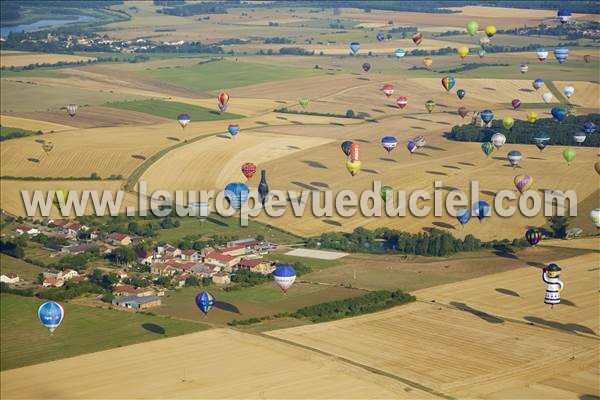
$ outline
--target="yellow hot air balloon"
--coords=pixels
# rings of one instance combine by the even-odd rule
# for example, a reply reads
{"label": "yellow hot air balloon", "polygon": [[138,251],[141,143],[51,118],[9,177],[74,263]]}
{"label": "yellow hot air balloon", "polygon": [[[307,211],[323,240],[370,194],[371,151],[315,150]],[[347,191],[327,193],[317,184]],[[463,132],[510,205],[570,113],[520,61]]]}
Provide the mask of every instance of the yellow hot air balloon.
{"label": "yellow hot air balloon", "polygon": [[64,204],[66,203],[68,196],[68,191],[64,190],[55,190],[54,196],[53,199],[53,204],[60,212],[61,204],[65,205]]}
{"label": "yellow hot air balloon", "polygon": [[361,168],[361,161],[357,160],[353,161],[349,159],[346,162],[346,168],[351,175],[354,176],[360,172]]}
{"label": "yellow hot air balloon", "polygon": [[535,123],[537,121],[538,117],[537,113],[530,111],[527,115],[526,119],[527,117],[528,122],[533,123]]}
{"label": "yellow hot air balloon", "polygon": [[490,38],[494,36],[497,30],[495,26],[491,25],[489,25],[485,27],[485,31],[486,35]]}
{"label": "yellow hot air balloon", "polygon": [[436,104],[436,102],[432,100],[428,100],[425,104],[425,106],[429,113],[431,113],[434,108]]}
{"label": "yellow hot air balloon", "polygon": [[433,59],[429,57],[427,57],[423,59],[423,64],[426,68],[431,69],[432,63],[433,63]]}
{"label": "yellow hot air balloon", "polygon": [[504,117],[502,121],[503,127],[508,130],[512,129],[515,123],[515,120],[511,117]]}
{"label": "yellow hot air balloon", "polygon": [[460,47],[457,50],[458,55],[463,59],[468,55],[469,51],[468,47],[464,46]]}

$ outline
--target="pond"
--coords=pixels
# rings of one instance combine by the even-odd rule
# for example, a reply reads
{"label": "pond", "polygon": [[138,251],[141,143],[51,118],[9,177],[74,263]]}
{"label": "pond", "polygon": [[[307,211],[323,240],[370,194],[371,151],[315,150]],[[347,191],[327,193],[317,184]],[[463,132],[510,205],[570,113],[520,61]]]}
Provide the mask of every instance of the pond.
{"label": "pond", "polygon": [[4,37],[8,35],[13,32],[23,32],[21,31],[29,32],[39,30],[48,27],[53,26],[57,26],[76,23],[82,23],[93,22],[98,20],[98,18],[90,16],[84,15],[82,16],[66,16],[61,19],[48,19],[40,20],[30,24],[23,24],[14,26],[10,26],[6,27],[2,26],[0,29],[0,36]]}

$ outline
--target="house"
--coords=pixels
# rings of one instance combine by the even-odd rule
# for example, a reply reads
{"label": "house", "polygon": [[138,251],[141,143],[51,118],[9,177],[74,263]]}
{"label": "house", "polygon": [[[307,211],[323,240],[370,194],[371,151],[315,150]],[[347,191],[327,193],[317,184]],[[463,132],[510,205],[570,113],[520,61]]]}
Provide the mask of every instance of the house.
{"label": "house", "polygon": [[109,243],[118,246],[123,246],[130,245],[131,243],[131,237],[128,235],[123,233],[113,232],[113,233],[109,234],[107,239]]}
{"label": "house", "polygon": [[262,259],[241,259],[237,265],[237,269],[243,269],[258,273],[265,274],[263,275],[270,274],[275,268],[271,264],[271,263]]}
{"label": "house", "polygon": [[68,220],[60,219],[58,220],[54,220],[52,223],[55,227],[60,228],[62,229],[65,225],[69,223],[69,221]]}
{"label": "house", "polygon": [[40,233],[39,229],[25,225],[18,225],[15,230],[17,234],[22,235],[26,233],[27,234],[31,236],[34,236]]}
{"label": "house", "polygon": [[59,287],[63,286],[64,282],[62,279],[52,278],[53,277],[49,277],[45,278],[42,284],[43,287]]}
{"label": "house", "polygon": [[123,270],[118,270],[116,274],[121,280],[128,277],[128,274]]}
{"label": "house", "polygon": [[144,249],[141,249],[136,251],[137,256],[137,260],[139,264],[147,265],[151,265],[155,260],[155,255],[154,253]]}
{"label": "house", "polygon": [[231,281],[230,276],[228,273],[222,272],[218,272],[212,276],[212,282],[216,284],[222,285],[229,284]]}
{"label": "house", "polygon": [[189,250],[183,250],[181,253],[181,258],[182,260],[195,262],[199,261],[200,257],[199,251],[191,249]]}
{"label": "house", "polygon": [[1,282],[9,284],[13,284],[17,283],[21,280],[20,279],[17,274],[12,272],[8,272],[8,273],[0,275],[0,282]]}
{"label": "house", "polygon": [[163,251],[163,254],[167,257],[180,257],[181,255],[181,250],[169,244],[166,244],[166,245],[162,247]]}
{"label": "house", "polygon": [[95,247],[95,245],[89,244],[76,244],[78,245],[73,245],[65,246],[61,247],[60,252],[66,254],[75,255],[83,253]]}
{"label": "house", "polygon": [[157,296],[153,295],[151,296],[146,296],[142,297],[138,296],[123,296],[113,299],[112,304],[115,306],[122,307],[127,309],[142,310],[162,305],[161,304],[161,299]]}
{"label": "house", "polygon": [[65,281],[65,280],[69,280],[79,275],[77,271],[72,269],[69,269],[69,268],[62,271],[60,271],[57,275],[57,279]]}
{"label": "house", "polygon": [[242,256],[246,254],[247,250],[245,245],[235,245],[237,246],[233,246],[219,249],[219,253],[230,256],[234,257],[237,256]]}
{"label": "house", "polygon": [[172,279],[176,282],[177,287],[184,287],[186,281],[189,276],[188,274],[184,273],[179,275],[178,275]]}
{"label": "house", "polygon": [[116,296],[137,296],[142,297],[151,296],[155,294],[153,290],[149,288],[135,288],[131,285],[127,284],[116,284],[113,289],[113,294]]}
{"label": "house", "polygon": [[221,267],[221,269],[227,271],[231,271],[233,267],[238,263],[240,259],[238,257],[234,257],[227,255],[222,254],[216,251],[214,251],[206,255],[204,259],[204,263],[213,265]]}
{"label": "house", "polygon": [[201,264],[196,264],[190,269],[190,273],[192,273],[200,277],[210,277],[215,273],[220,271],[220,267],[215,266],[211,265]]}
{"label": "house", "polygon": [[101,235],[101,232],[99,230],[95,230],[90,233],[90,240],[96,240],[100,239]]}
{"label": "house", "polygon": [[253,238],[246,238],[248,239],[243,239],[227,242],[227,247],[231,247],[241,245],[243,245],[248,248],[252,248],[256,246],[261,244],[261,242],[260,241]]}
{"label": "house", "polygon": [[88,278],[86,275],[82,274],[72,278],[71,281],[71,282],[76,283],[80,283],[89,279]]}
{"label": "house", "polygon": [[164,276],[172,276],[177,272],[176,268],[170,265],[162,263],[152,264],[150,272],[155,275]]}
{"label": "house", "polygon": [[62,226],[63,232],[68,235],[74,237],[75,237],[81,232],[85,232],[89,229],[87,226],[74,222],[68,222]]}

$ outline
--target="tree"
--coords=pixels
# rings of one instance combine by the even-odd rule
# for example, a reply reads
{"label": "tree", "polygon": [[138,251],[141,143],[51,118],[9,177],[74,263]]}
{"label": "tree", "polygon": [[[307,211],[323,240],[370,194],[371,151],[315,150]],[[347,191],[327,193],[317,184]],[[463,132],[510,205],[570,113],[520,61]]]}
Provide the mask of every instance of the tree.
{"label": "tree", "polygon": [[355,113],[352,109],[348,109],[345,114],[347,118],[355,118]]}
{"label": "tree", "polygon": [[132,263],[137,260],[137,256],[134,250],[131,247],[121,246],[113,250],[109,257],[111,261],[117,264],[128,264]]}
{"label": "tree", "polygon": [[548,218],[548,222],[550,223],[550,227],[553,232],[554,237],[562,239],[566,237],[566,232],[568,228],[569,224],[568,217],[562,216],[553,216]]}

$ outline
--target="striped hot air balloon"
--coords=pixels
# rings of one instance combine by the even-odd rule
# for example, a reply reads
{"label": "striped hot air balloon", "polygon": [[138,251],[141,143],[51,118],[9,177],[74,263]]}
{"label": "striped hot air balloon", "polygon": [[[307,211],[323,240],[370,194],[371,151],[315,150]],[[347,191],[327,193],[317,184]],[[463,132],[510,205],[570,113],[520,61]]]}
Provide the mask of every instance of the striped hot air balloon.
{"label": "striped hot air balloon", "polygon": [[285,294],[293,284],[296,278],[296,272],[294,268],[290,265],[280,265],[274,270],[272,274],[275,282],[281,289]]}
{"label": "striped hot air balloon", "polygon": [[515,186],[520,193],[522,193],[527,190],[530,189],[533,184],[533,179],[528,175],[524,174],[520,174],[520,175],[515,176],[514,181]]}
{"label": "striped hot air balloon", "polygon": [[562,23],[560,24],[565,24],[569,23],[571,17],[571,13],[570,11],[565,9],[560,9],[562,10],[558,10],[557,15],[558,20]]}
{"label": "striped hot air balloon", "polygon": [[360,159],[360,145],[356,143],[352,143],[350,147],[350,152],[349,159],[352,161],[359,161]]}
{"label": "striped hot air balloon", "polygon": [[241,166],[241,170],[244,176],[249,180],[253,177],[257,169],[256,165],[252,163],[245,163]]}
{"label": "striped hot air balloon", "polygon": [[426,144],[426,140],[424,136],[420,135],[418,136],[416,136],[413,140],[415,143],[418,149],[424,148]]}
{"label": "striped hot air balloon", "polygon": [[525,237],[529,244],[533,246],[537,245],[540,241],[542,237],[542,235],[540,231],[533,229],[528,229],[526,232]]}
{"label": "striped hot air balloon", "polygon": [[74,117],[75,116],[78,109],[78,105],[76,104],[69,104],[67,107],[67,111],[70,117]]}
{"label": "striped hot air balloon", "polygon": [[190,116],[186,113],[182,113],[177,116],[177,120],[183,129],[184,128],[189,124],[191,120]]}
{"label": "striped hot air balloon", "polygon": [[554,52],[555,57],[560,64],[563,64],[567,60],[569,53],[569,52],[568,48],[561,47],[559,48],[555,48],[553,52]]}
{"label": "striped hot air balloon", "polygon": [[398,142],[396,138],[392,136],[386,136],[382,138],[381,143],[383,147],[388,153],[392,151],[397,146],[397,142]]}
{"label": "striped hot air balloon", "polygon": [[538,59],[540,62],[544,62],[547,59],[548,55],[548,51],[544,48],[538,48],[536,51],[536,55]]}
{"label": "striped hot air balloon", "polygon": [[522,155],[520,151],[516,150],[513,150],[508,153],[507,158],[510,164],[513,168],[515,168],[519,165],[522,158]]}
{"label": "striped hot air balloon", "polygon": [[407,97],[401,96],[402,97],[398,97],[397,102],[396,100],[397,105],[400,109],[404,109],[407,105],[408,104],[408,100]]}
{"label": "striped hot air balloon", "polygon": [[228,202],[233,209],[238,210],[246,203],[248,199],[249,189],[247,185],[243,183],[239,182],[234,182],[226,185],[225,190],[225,197]]}
{"label": "striped hot air balloon", "polygon": [[386,97],[388,97],[388,98],[394,94],[394,86],[390,84],[385,84],[382,89],[382,90]]}

